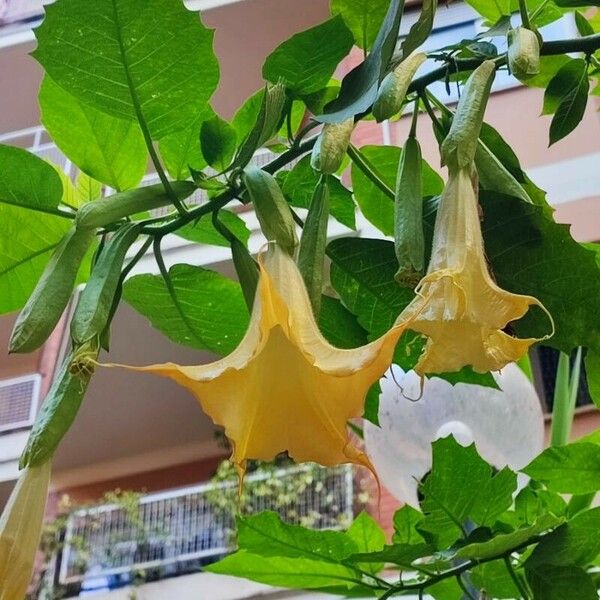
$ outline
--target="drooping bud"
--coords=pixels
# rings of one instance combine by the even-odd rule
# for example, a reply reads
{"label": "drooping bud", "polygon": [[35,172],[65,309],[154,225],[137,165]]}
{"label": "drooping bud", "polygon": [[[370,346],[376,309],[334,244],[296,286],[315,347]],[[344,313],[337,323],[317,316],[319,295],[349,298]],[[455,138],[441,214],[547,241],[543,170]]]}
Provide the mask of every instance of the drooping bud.
{"label": "drooping bud", "polygon": [[540,41],[537,33],[519,25],[519,27],[509,30],[507,38],[508,40],[508,62],[510,70],[515,77],[522,80],[526,80],[538,74],[540,70]]}
{"label": "drooping bud", "polygon": [[340,168],[347,150],[354,127],[354,119],[350,118],[340,123],[325,124],[312,151],[311,160],[311,164],[314,169],[324,174],[333,174]]}

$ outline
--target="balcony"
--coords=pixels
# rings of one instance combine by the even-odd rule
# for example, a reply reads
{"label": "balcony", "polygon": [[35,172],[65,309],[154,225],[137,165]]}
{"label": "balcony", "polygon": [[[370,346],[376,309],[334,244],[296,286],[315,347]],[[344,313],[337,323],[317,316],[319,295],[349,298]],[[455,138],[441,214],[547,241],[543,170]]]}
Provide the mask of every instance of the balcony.
{"label": "balcony", "polygon": [[[220,504],[223,497],[235,498],[237,494],[237,481],[207,483],[192,487],[145,495],[132,503],[104,505],[77,510],[67,518],[62,552],[57,556],[54,571],[54,584],[70,595],[95,591],[106,591],[128,585],[143,573],[145,580],[157,580],[200,571],[202,566],[215,561],[231,550],[234,536],[234,520],[230,511]],[[346,527],[353,518],[353,467],[346,465],[332,469],[302,466],[283,468],[275,472],[249,474],[244,483],[250,499],[245,511],[253,513],[274,508],[272,493],[260,493],[267,480],[284,489],[293,480],[303,476],[296,496],[279,503],[279,509],[288,521],[322,529]]]}

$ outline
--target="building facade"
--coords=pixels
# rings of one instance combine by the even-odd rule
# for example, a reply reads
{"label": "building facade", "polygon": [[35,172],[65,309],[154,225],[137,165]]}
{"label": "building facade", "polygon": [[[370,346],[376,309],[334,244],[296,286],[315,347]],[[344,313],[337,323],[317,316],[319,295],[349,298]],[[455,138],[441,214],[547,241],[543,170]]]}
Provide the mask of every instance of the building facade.
{"label": "building facade", "polygon": [[[156,573],[138,589],[143,599],[166,598],[228,600],[263,597],[319,599],[324,595],[283,592],[247,582],[196,572],[205,563],[228,551],[226,518],[215,514],[210,495],[226,488],[208,482],[227,453],[194,399],[174,383],[148,375],[132,377],[125,371],[98,369],[77,420],[55,456],[48,518],[57,516],[65,495],[74,506],[95,504],[109,492],[126,489],[143,495],[130,497],[148,529],[142,541],[134,536],[125,505],[112,503],[81,509],[64,522],[62,550],[46,577],[72,596],[96,591],[103,600],[127,598],[136,573]],[[532,179],[547,192],[558,221],[570,225],[575,239],[594,242],[600,238],[600,128],[597,103],[590,101],[584,120],[570,137],[547,149],[548,117],[540,117],[543,90],[523,87],[507,75],[498,76],[485,118],[508,139]],[[204,23],[216,29],[215,49],[221,64],[221,85],[214,98],[214,109],[225,118],[231,117],[247,96],[261,87],[261,65],[271,50],[292,34],[328,18],[328,0],[187,0],[188,9],[201,10]],[[40,124],[37,94],[43,71],[29,55],[35,44],[31,29],[41,20],[42,0],[0,0],[0,142],[25,147],[58,165],[73,177],[74,168],[49,139]],[[0,356],[0,509],[4,505],[18,477],[18,460],[33,421],[67,345],[64,319],[43,349],[31,355]],[[211,360],[211,355],[174,345],[125,303],[118,311],[113,326],[111,361],[135,364],[170,361],[191,365]],[[322,526],[336,526],[358,509],[364,476],[347,467],[325,476],[325,489],[334,499],[328,510],[341,520],[317,523]],[[228,249],[194,244],[175,237],[164,240],[166,266],[188,261],[234,277]],[[475,35],[482,26],[476,14],[468,5],[458,2],[438,9],[431,48]],[[395,123],[361,123],[354,136],[355,145],[380,144],[403,145],[411,121],[404,117]],[[600,427],[600,416],[586,405],[586,393],[583,385],[573,435],[577,437]],[[550,401],[554,356],[541,353],[534,357],[542,401]],[[425,157],[434,168],[438,167],[437,145],[426,116],[419,117],[419,131]],[[398,502],[385,492],[375,513],[388,531]],[[303,517],[324,506],[314,494],[299,495],[296,516]],[[549,39],[576,35],[571,19],[562,19],[546,32]],[[264,243],[253,213],[242,214],[252,232],[249,245],[254,252]],[[0,316],[0,345],[6,349],[16,315]],[[151,255],[144,257],[132,273],[159,272]],[[82,566],[76,542],[83,538],[94,551]],[[302,470],[283,466],[276,477],[294,479],[302,476]],[[418,13],[418,6],[411,6],[401,28],[406,32]],[[380,236],[365,219],[358,221],[361,235]],[[340,75],[352,68],[358,54],[340,65]],[[350,234],[343,226],[332,222],[331,235]],[[440,88],[439,95],[450,103],[457,99]],[[266,153],[256,156],[257,165],[269,159]]]}

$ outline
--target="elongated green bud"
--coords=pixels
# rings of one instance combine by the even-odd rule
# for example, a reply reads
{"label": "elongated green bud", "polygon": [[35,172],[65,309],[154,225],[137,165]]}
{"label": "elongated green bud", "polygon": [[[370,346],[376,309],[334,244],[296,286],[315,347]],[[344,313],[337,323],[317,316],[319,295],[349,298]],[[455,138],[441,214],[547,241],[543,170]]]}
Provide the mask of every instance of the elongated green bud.
{"label": "elongated green bud", "polygon": [[52,457],[61,441],[70,428],[79,410],[91,377],[91,372],[83,373],[77,375],[70,373],[73,356],[68,356],[63,364],[46,397],[30,433],[27,444],[20,460],[20,468],[40,466]]}
{"label": "elongated green bud", "polygon": [[327,227],[329,215],[329,190],[327,178],[323,177],[316,186],[302,233],[298,258],[298,266],[305,282],[314,313],[317,318],[320,311],[322,295],[324,262],[327,239]]}
{"label": "elongated green bud", "polygon": [[540,41],[537,33],[519,25],[519,27],[509,30],[507,38],[508,40],[508,62],[509,68],[513,75],[519,79],[526,80],[538,74],[540,70]]}
{"label": "elongated green bud", "polygon": [[350,118],[340,123],[325,124],[312,151],[311,158],[311,164],[314,169],[324,174],[333,174],[340,168],[346,153],[354,126],[354,119]]}
{"label": "elongated green bud", "polygon": [[411,54],[404,60],[391,72],[384,78],[380,86],[377,98],[373,106],[372,112],[378,122],[391,118],[400,112],[409,86],[416,72],[426,59],[426,55],[420,52]]}
{"label": "elongated green bud", "polygon": [[486,106],[495,74],[495,63],[491,61],[485,61],[473,72],[467,81],[457,107],[450,130],[442,144],[441,149],[442,164],[467,168],[473,163],[475,155]]}
{"label": "elongated green bud", "polygon": [[34,351],[46,341],[56,326],[68,303],[74,287],[76,277],[82,261],[95,236],[93,230],[81,230],[72,228],[65,236],[56,249],[45,268],[32,294],[19,315],[13,329],[9,344],[9,353],[25,353]]}
{"label": "elongated green bud", "polygon": [[232,257],[235,268],[248,309],[252,310],[254,299],[259,277],[258,265],[249,252],[245,245],[236,238],[230,241],[231,247]]}
{"label": "elongated green bud", "polygon": [[[93,201],[83,205],[78,211],[75,221],[76,227],[82,229],[93,229],[105,226],[140,212],[147,211],[166,206],[172,203],[162,184],[154,185],[119,193],[100,200]],[[185,181],[176,181],[171,183],[171,188],[178,199],[183,200],[190,196],[197,188],[193,182]]]}
{"label": "elongated green bud", "polygon": [[20,476],[0,517],[0,597],[4,600],[21,600],[25,598],[30,583],[41,536],[51,472],[51,465],[49,461],[39,467],[26,469]]}
{"label": "elongated green bud", "polygon": [[256,211],[257,216],[263,232],[269,241],[275,241],[290,254],[293,254],[298,243],[295,225],[291,210],[275,178],[264,170],[254,167],[249,167],[244,172],[244,182]]}
{"label": "elongated green bud", "polygon": [[96,336],[100,336],[106,327],[110,315],[114,297],[117,290],[126,253],[138,236],[140,228],[137,224],[128,223],[121,227],[105,245],[95,265],[90,278],[81,294],[71,322],[71,335],[74,343],[78,345],[83,344]]}
{"label": "elongated green bud", "polygon": [[407,141],[403,149],[398,171],[395,195],[395,226],[394,237],[395,251],[399,266],[395,277],[399,284],[410,287],[415,287],[423,275],[425,247],[423,225],[422,175],[421,177],[422,159],[420,145],[416,138],[411,136]]}

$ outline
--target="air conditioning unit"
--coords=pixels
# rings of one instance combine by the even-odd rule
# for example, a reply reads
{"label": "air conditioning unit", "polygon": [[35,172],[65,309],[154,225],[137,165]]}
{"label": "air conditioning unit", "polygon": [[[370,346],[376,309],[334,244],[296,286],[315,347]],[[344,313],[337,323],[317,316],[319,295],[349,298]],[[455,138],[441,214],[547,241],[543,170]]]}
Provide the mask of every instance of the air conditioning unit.
{"label": "air conditioning unit", "polygon": [[39,374],[31,374],[25,376],[3,380],[0,380],[0,433],[28,427],[32,425],[36,415],[39,398],[41,377]]}

